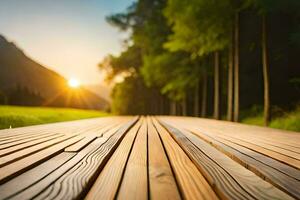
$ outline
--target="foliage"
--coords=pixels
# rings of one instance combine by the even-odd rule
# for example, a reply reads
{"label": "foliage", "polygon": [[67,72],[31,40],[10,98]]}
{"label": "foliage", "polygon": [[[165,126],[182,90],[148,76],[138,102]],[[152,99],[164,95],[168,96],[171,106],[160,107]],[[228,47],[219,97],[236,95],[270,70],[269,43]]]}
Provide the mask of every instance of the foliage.
{"label": "foliage", "polygon": [[0,129],[9,128],[10,126],[14,128],[17,127],[40,124],[56,122],[82,119],[107,116],[108,114],[103,112],[88,110],[73,109],[59,108],[34,107],[30,107],[8,106],[0,106]]}
{"label": "foliage", "polygon": [[287,130],[296,131],[300,132],[300,122],[299,124],[300,118],[300,105],[296,110],[286,114],[283,116],[275,119],[270,123],[270,127],[274,128],[283,129]]}
{"label": "foliage", "polygon": [[169,40],[164,46],[171,51],[176,51],[181,50],[190,52],[193,56],[201,56],[217,50],[222,50],[228,45],[230,37],[227,37],[230,33],[234,8],[229,0],[210,1],[204,0],[181,1],[179,0],[169,0],[164,13],[168,20],[168,21],[172,26],[173,34],[169,36]]}
{"label": "foliage", "polygon": [[118,56],[108,55],[99,65],[100,69],[106,72],[106,78],[109,82],[110,81],[115,77],[123,73],[131,75],[136,74],[138,70],[142,63],[141,58],[141,49],[134,45],[129,47]]}
{"label": "foliage", "polygon": [[[261,15],[268,15],[268,36],[270,72],[272,105],[281,104],[277,92],[273,88],[283,87],[290,94],[295,93],[298,84],[297,79],[297,62],[294,60],[299,51],[299,0],[242,0],[192,0],[188,1],[172,0],[138,0],[123,12],[114,14],[106,18],[108,22],[122,31],[128,32],[130,36],[126,41],[126,48],[119,56],[108,56],[99,67],[106,72],[111,80],[121,75],[126,78],[123,82],[116,84],[113,93],[113,111],[120,114],[149,113],[150,103],[158,104],[160,97],[168,97],[168,103],[164,106],[176,105],[170,102],[181,101],[181,105],[177,105],[176,112],[184,107],[188,107],[189,116],[200,106],[200,99],[208,99],[201,105],[206,108],[209,116],[213,110],[213,95],[217,93],[214,86],[216,82],[212,82],[213,78],[213,54],[219,51],[220,59],[220,78],[216,79],[221,86],[220,105],[226,105],[227,85],[228,54],[230,47],[234,47],[232,39],[233,27],[238,28],[240,37],[238,43],[239,48],[240,82],[240,108],[244,109],[254,104],[261,104],[263,97],[263,88],[261,64],[261,26],[262,20]],[[284,103],[298,101],[296,95],[290,95],[292,99],[288,99]],[[234,26],[235,16],[239,16],[239,26]],[[279,24],[269,23],[274,19],[279,19],[283,17]],[[280,24],[287,27],[281,29]],[[183,106],[183,102],[187,102],[187,106]],[[285,73],[281,70],[286,66]],[[291,20],[286,22],[282,19]],[[293,78],[290,83],[288,81]]]}
{"label": "foliage", "polygon": [[[300,132],[300,122],[299,124],[300,118],[300,106],[298,106],[294,111],[288,112],[281,116],[276,118],[271,121],[269,126],[272,128],[283,129],[285,130],[296,131]],[[244,114],[244,118],[242,119],[242,123],[253,125],[257,125],[262,126],[264,125],[262,109],[257,109],[257,107],[247,111],[247,115],[245,112]]]}
{"label": "foliage", "polygon": [[123,115],[128,114],[133,115],[145,113],[145,105],[146,101],[145,96],[145,92],[142,81],[141,80],[134,77],[129,77],[125,78],[124,82],[116,84],[114,88],[113,87],[112,96],[113,101],[112,104],[112,112],[116,114]]}

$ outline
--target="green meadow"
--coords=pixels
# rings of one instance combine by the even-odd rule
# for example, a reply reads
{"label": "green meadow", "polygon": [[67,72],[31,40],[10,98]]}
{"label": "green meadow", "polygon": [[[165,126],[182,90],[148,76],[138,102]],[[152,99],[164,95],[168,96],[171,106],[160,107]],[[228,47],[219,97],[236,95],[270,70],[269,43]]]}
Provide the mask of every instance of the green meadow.
{"label": "green meadow", "polygon": [[85,110],[78,109],[62,108],[37,107],[30,107],[8,106],[0,106],[0,129],[3,129],[13,127],[11,128],[33,125],[57,122],[75,120],[82,119],[99,117],[108,116],[109,114],[101,111]]}
{"label": "green meadow", "polygon": [[[274,128],[300,132],[300,106],[298,106],[295,110],[288,112],[281,113],[281,114],[282,115],[273,117],[269,125],[269,127]],[[241,122],[246,124],[263,126],[264,118],[263,120],[263,115],[262,111],[257,111],[255,112],[252,108],[252,110],[245,113],[243,114],[249,115],[242,118]]]}

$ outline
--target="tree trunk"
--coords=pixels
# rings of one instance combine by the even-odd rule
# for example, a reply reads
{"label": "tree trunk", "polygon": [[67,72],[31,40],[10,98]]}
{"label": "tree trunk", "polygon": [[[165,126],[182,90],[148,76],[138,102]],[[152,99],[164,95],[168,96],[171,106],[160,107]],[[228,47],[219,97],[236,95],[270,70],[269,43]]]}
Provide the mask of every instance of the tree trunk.
{"label": "tree trunk", "polygon": [[217,50],[214,54],[214,113],[213,115],[215,119],[220,119],[220,64],[219,53]]}
{"label": "tree trunk", "polygon": [[195,117],[199,117],[199,79],[196,83],[195,89],[194,104],[194,115]]}
{"label": "tree trunk", "polygon": [[176,115],[176,102],[171,100],[170,103],[170,114],[172,115]]}
{"label": "tree trunk", "polygon": [[165,115],[169,114],[170,110],[169,112],[170,106],[169,105],[169,101],[164,95],[163,97],[163,115]]}
{"label": "tree trunk", "polygon": [[270,99],[269,80],[269,70],[268,55],[267,38],[266,21],[266,17],[264,14],[262,17],[262,57],[263,71],[264,89],[264,125],[267,126],[268,126],[269,123],[271,118],[270,111]]}
{"label": "tree trunk", "polygon": [[187,116],[187,104],[186,106],[187,102],[186,97],[185,95],[184,98],[182,100],[182,114],[183,116]]}
{"label": "tree trunk", "polygon": [[175,112],[176,114],[174,115],[180,116],[181,114],[181,110],[179,109],[181,109],[180,105],[181,104],[176,101],[175,104],[176,104],[176,108]]}
{"label": "tree trunk", "polygon": [[201,117],[205,118],[207,113],[207,94],[208,80],[207,75],[208,77],[206,69],[203,70],[202,87],[202,99],[201,104],[202,102],[201,109]]}
{"label": "tree trunk", "polygon": [[228,84],[227,108],[227,119],[228,121],[232,121],[233,117],[232,115],[233,107],[233,55],[234,57],[233,52],[233,39],[234,37],[232,33],[232,42],[229,48],[229,50],[228,55],[229,53],[228,60]]}
{"label": "tree trunk", "polygon": [[162,115],[164,114],[164,98],[160,93],[159,95],[160,103],[160,107],[159,114]]}
{"label": "tree trunk", "polygon": [[237,122],[239,121],[239,14],[238,11],[235,15],[234,24],[234,121]]}

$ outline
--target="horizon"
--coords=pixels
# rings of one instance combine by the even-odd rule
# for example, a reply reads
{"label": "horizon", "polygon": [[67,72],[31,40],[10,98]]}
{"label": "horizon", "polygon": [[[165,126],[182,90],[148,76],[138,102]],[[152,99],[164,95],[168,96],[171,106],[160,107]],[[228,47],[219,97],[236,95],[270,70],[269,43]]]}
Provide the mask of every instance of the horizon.
{"label": "horizon", "polygon": [[103,0],[90,0],[88,4],[79,0],[74,1],[66,0],[55,2],[48,0],[43,1],[33,0],[22,2],[15,0],[5,0],[0,2],[0,35],[4,36],[9,42],[12,42],[26,54],[29,58],[42,65],[58,73],[67,79],[76,78],[84,85],[102,85],[104,77],[97,65],[107,54],[112,54],[116,55],[120,53],[122,49],[121,40],[128,36],[109,25],[105,20],[105,16],[124,10],[134,2],[131,0],[122,1],[118,0],[107,2]]}

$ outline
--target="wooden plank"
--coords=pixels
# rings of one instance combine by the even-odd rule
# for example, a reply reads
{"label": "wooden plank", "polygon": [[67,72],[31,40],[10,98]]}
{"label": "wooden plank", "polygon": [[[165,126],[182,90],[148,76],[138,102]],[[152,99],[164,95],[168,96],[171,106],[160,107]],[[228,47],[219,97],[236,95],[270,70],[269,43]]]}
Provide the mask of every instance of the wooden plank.
{"label": "wooden plank", "polygon": [[[133,118],[131,117],[119,117],[115,119],[111,122],[103,129],[97,133],[97,137],[101,137],[105,134],[110,135],[110,134],[115,132],[115,131],[127,122]],[[111,130],[114,129],[114,132]],[[116,128],[117,126],[118,128]]]}
{"label": "wooden plank", "polygon": [[7,140],[17,138],[21,138],[25,136],[30,135],[42,134],[45,130],[44,130],[40,128],[35,128],[24,127],[20,128],[8,129],[0,130],[1,135],[0,136],[0,145],[1,143],[1,142]]}
{"label": "wooden plank", "polygon": [[[11,129],[0,130],[3,134],[0,140],[0,144],[7,142],[17,141],[28,138],[38,136],[44,134],[51,134],[51,131],[58,133],[62,133],[60,132],[67,129],[71,130],[75,130],[76,128],[74,125],[70,126],[64,126],[63,124],[59,123],[55,123],[53,124],[49,124],[39,125],[24,127],[19,128]],[[63,122],[66,123],[71,123],[69,122]],[[13,132],[15,134],[10,134]]]}
{"label": "wooden plank", "polygon": [[[273,165],[266,165],[265,161],[271,159],[260,154],[259,156],[253,156],[258,157],[261,161],[255,159],[250,156],[251,155],[260,153],[253,152],[249,155],[245,150],[246,149],[237,145],[233,145],[234,147],[226,145],[228,142],[223,143],[224,141],[217,138],[213,138],[198,132],[196,132],[197,136],[209,143],[227,155],[241,164],[245,167],[273,185],[277,187],[285,192],[298,199],[300,199],[300,192],[298,188],[300,188],[300,181],[292,177],[273,168],[275,165],[282,164],[275,160],[271,161]],[[296,172],[300,175],[299,171]],[[289,166],[284,165],[288,168]]]}
{"label": "wooden plank", "polygon": [[247,142],[234,138],[221,135],[219,135],[219,137],[232,142],[241,146],[248,148],[265,155],[277,160],[281,162],[285,163],[298,169],[300,169],[300,160],[284,155],[280,153],[276,152],[273,151],[257,145]]}
{"label": "wooden plank", "polygon": [[[296,147],[300,148],[299,145],[300,141],[300,137],[299,133],[295,132],[276,129],[269,128],[265,127],[261,127],[255,126],[245,125],[237,123],[233,123],[221,122],[219,127],[219,124],[216,124],[215,129],[218,127],[219,129],[218,134],[220,132],[224,134],[225,133],[232,136],[243,137],[247,137],[247,140],[255,139],[260,141],[261,142],[269,141],[270,142],[277,145],[282,145],[287,147],[290,146]],[[255,137],[253,137],[253,134],[255,134]]]}
{"label": "wooden plank", "polygon": [[[89,199],[137,198],[142,199],[228,199],[290,199],[294,198],[299,199],[299,169],[281,161],[279,155],[297,160],[300,147],[296,145],[298,136],[293,143],[287,143],[292,140],[295,134],[283,133],[276,136],[277,130],[268,135],[259,129],[248,127],[239,135],[236,129],[231,136],[230,132],[241,126],[224,123],[213,123],[209,121],[205,127],[205,121],[191,118],[159,117],[160,122],[167,123],[166,127],[175,130],[169,132],[154,119],[144,121],[125,129],[132,117],[113,117],[108,119],[88,120],[58,124],[42,125],[38,128],[34,127],[7,131],[8,135],[1,134],[5,148],[0,149],[0,162],[1,156],[12,160],[0,169],[0,199],[81,199],[85,197]],[[62,133],[68,136],[79,135],[65,141],[43,146],[47,139],[53,139]],[[259,130],[258,137],[250,140],[253,130]],[[266,154],[271,152],[277,156],[277,160]],[[65,148],[74,152],[63,152]],[[259,153],[261,148],[267,152]],[[13,155],[12,159],[7,157]]]}
{"label": "wooden plank", "polygon": [[[292,143],[293,140],[298,141],[299,136],[300,134],[295,134],[294,132],[288,133],[290,132],[284,132],[267,128],[253,127],[238,125],[230,123],[224,122],[219,122],[216,120],[206,120],[202,119],[200,120],[192,118],[185,118],[168,117],[160,119],[167,121],[172,121],[172,123],[183,124],[185,127],[194,128],[203,133],[213,136],[217,136],[229,141],[230,141],[242,146],[253,150],[289,165],[295,168],[300,169],[300,160],[291,157],[265,148],[261,146],[238,139],[237,138],[239,133],[243,135],[252,133],[253,138],[253,134],[265,136],[267,138],[273,137],[278,138],[278,142],[281,140],[289,141]],[[262,130],[268,131],[264,133]],[[232,128],[236,126],[236,129]],[[227,132],[231,130],[233,132]],[[277,133],[280,136],[276,136]],[[289,136],[289,139],[286,137]],[[228,124],[228,126],[225,125]]]}
{"label": "wooden plank", "polygon": [[255,138],[260,138],[261,141],[267,140],[271,140],[277,144],[283,144],[293,146],[299,148],[300,139],[300,135],[298,132],[294,132],[282,130],[256,126],[237,123],[217,120],[197,118],[191,117],[161,117],[164,119],[172,119],[172,121],[176,121],[187,126],[196,127],[202,132],[207,133],[212,133],[224,135],[225,134],[232,136],[238,136],[236,137],[245,136],[249,138],[253,138],[253,134],[255,134]]}
{"label": "wooden plank", "polygon": [[0,157],[2,157],[9,154],[13,153],[17,151],[19,151],[32,146],[40,144],[44,142],[45,142],[62,137],[65,135],[63,134],[57,134],[46,137],[43,137],[39,139],[28,142],[18,145],[7,148],[0,150]]}
{"label": "wooden plank", "polygon": [[93,185],[91,189],[85,198],[87,200],[96,199],[94,200],[103,199],[114,199],[116,195],[125,167],[127,161],[138,131],[143,120],[142,118],[127,134],[105,166],[98,177],[96,181]]}
{"label": "wooden plank", "polygon": [[[49,146],[54,144],[52,143],[57,143],[57,140],[59,143],[59,139],[57,136],[56,140],[51,140],[51,138],[50,137],[48,142],[43,143],[40,141],[46,141],[46,138],[40,138],[40,139],[28,142],[10,149],[5,149],[2,154],[0,149],[0,156],[3,155],[8,154],[8,152],[15,151],[19,150],[19,152],[15,152],[15,153],[0,159],[0,166],[2,166],[5,164],[7,164],[23,157],[30,154],[43,149],[47,147],[47,145]],[[101,125],[95,124],[94,126],[90,127],[85,127],[84,130],[87,130],[81,134],[86,135],[97,133],[98,133],[99,130],[103,129],[103,125]],[[69,151],[79,150],[81,149],[95,138],[88,137],[83,140],[81,140],[79,144],[75,144],[75,149],[72,147]],[[69,136],[65,136],[65,138],[73,137],[71,135]],[[63,141],[65,139],[63,137],[59,137],[63,140],[60,141]],[[76,131],[78,132],[83,130],[81,129]],[[56,135],[61,136],[61,134],[54,134]],[[32,147],[30,148],[23,149],[26,147]],[[56,129],[52,130],[54,132],[55,130]],[[36,144],[38,145],[33,145]]]}
{"label": "wooden plank", "polygon": [[55,125],[49,127],[49,125],[43,125],[46,127],[42,128],[46,130],[36,130],[34,129],[29,132],[18,137],[12,136],[10,138],[4,139],[0,142],[1,146],[0,147],[2,148],[6,145],[11,145],[15,143],[22,143],[25,141],[30,141],[34,139],[39,138],[42,136],[44,136],[56,134],[79,134],[88,130],[100,126],[97,124],[95,124],[91,127],[85,127],[80,129],[76,126],[67,127],[69,126],[57,128],[56,129]]}
{"label": "wooden plank", "polygon": [[163,120],[166,122],[171,123],[176,123],[176,126],[179,126],[196,134],[199,136],[204,137],[208,137],[212,139],[217,140],[231,147],[236,149],[247,156],[256,160],[277,170],[295,179],[300,180],[300,171],[296,169],[295,168],[285,164],[265,155],[258,152],[245,147],[231,141],[226,137],[222,138],[220,134],[205,133],[201,131],[196,127],[194,127],[190,125],[179,123],[175,121],[171,120],[170,121],[164,118]]}
{"label": "wooden plank", "polygon": [[254,159],[259,161],[275,169],[280,172],[285,174],[299,181],[300,181],[300,172],[299,170],[284,163],[276,160],[272,158],[255,151],[252,150],[236,144],[230,141],[228,141],[218,137],[218,139],[224,143],[225,144],[238,149],[240,151],[249,156],[254,158]]}
{"label": "wooden plank", "polygon": [[240,136],[233,136],[227,133],[222,135],[224,135],[224,136],[236,139],[246,143],[248,143],[252,145],[258,146],[265,149],[278,153],[297,160],[300,160],[300,155],[298,152],[297,148],[292,147],[288,147],[278,143],[279,144],[270,144],[260,140],[254,139],[256,138],[252,136],[254,135],[250,136],[252,137],[248,136],[246,137],[242,135]]}
{"label": "wooden plank", "polygon": [[232,142],[228,140],[226,140],[216,135],[212,136],[213,135],[208,135],[198,131],[197,129],[189,127],[184,127],[187,129],[201,137],[206,138],[207,140],[211,139],[220,142],[225,145],[237,150],[246,156],[258,161],[275,169],[280,172],[297,180],[300,181],[300,171],[295,168],[285,164],[265,155],[258,152],[242,146]]}
{"label": "wooden plank", "polygon": [[76,142],[82,139],[82,137],[81,136],[77,136],[65,141],[52,146],[48,148],[31,155],[12,163],[0,168],[0,184],[19,174],[20,174],[29,168],[38,164],[44,161],[54,155],[58,154],[58,153],[63,151],[64,148],[75,143]]}
{"label": "wooden plank", "polygon": [[94,130],[86,132],[82,135],[86,135],[86,137],[82,140],[71,146],[66,148],[65,151],[70,152],[74,152],[79,151],[98,137],[102,137],[105,133],[105,136],[103,136],[108,138],[113,134],[119,129],[127,123],[128,123],[129,119],[128,118],[125,122],[123,117],[122,120],[117,120],[117,119],[111,124],[106,125],[97,130]]}
{"label": "wooden plank", "polygon": [[89,119],[80,120],[65,122],[61,122],[49,124],[39,125],[30,126],[26,127],[11,129],[0,130],[0,144],[14,141],[16,140],[20,140],[28,138],[42,134],[46,134],[53,133],[53,132],[67,134],[71,133],[72,134],[76,133],[81,134],[82,132],[86,132],[87,130],[97,128],[102,126],[108,123],[109,124],[119,118],[120,117],[101,117],[103,118]]}
{"label": "wooden plank", "polygon": [[66,148],[65,149],[66,152],[77,152],[79,151],[89,144],[95,139],[98,137],[95,135],[89,135],[91,136],[86,136],[85,138],[74,144]]}
{"label": "wooden plank", "polygon": [[[47,198],[52,199],[79,199],[83,198],[86,194],[110,157],[113,153],[125,135],[128,130],[134,125],[137,119],[135,118],[122,127],[104,143],[99,146],[94,150],[85,155],[84,158],[70,168],[61,176],[49,185],[47,185],[48,187],[43,189],[43,191],[34,198],[36,199],[43,199]],[[99,138],[99,140],[103,140],[105,138]],[[89,147],[90,145],[86,146]]]}
{"label": "wooden plank", "polygon": [[[260,178],[250,171],[240,165],[237,164],[228,158],[229,157],[223,156],[221,159],[217,154],[214,158],[216,162],[217,163],[223,167],[231,176],[233,176],[236,181],[238,181],[241,186],[249,193],[259,199],[293,199],[291,196],[283,192],[269,183]],[[206,154],[210,156],[212,155],[212,147],[211,147],[206,143],[195,136],[189,133],[188,138],[199,148],[207,147],[209,148],[205,151],[210,153]],[[221,153],[215,149],[215,152]],[[244,169],[244,171],[241,170]],[[232,164],[234,163],[235,165]]]}
{"label": "wooden plank", "polygon": [[[17,195],[24,190],[25,190],[51,173],[57,169],[64,164],[73,157],[75,156],[75,153],[62,153],[45,162],[30,170],[18,176],[13,179],[2,185],[0,185],[0,199],[7,199]],[[25,199],[24,197],[21,199]]]}
{"label": "wooden plank", "polygon": [[0,149],[6,148],[12,146],[14,146],[16,144],[20,144],[26,142],[43,137],[55,134],[57,134],[58,133],[44,132],[36,132],[33,134],[27,135],[20,137],[14,137],[6,139],[3,139],[0,143]]}
{"label": "wooden plank", "polygon": [[174,138],[197,165],[199,169],[204,174],[208,175],[207,179],[212,179],[215,184],[216,191],[221,197],[225,197],[231,199],[279,199],[293,199],[293,198],[257,176],[253,173],[235,162],[202,140],[187,131],[179,130],[164,123],[164,125],[170,132]]}
{"label": "wooden plank", "polygon": [[59,135],[63,135],[65,134],[52,133],[50,134],[41,134],[37,136],[24,139],[17,141],[12,142],[1,145],[0,146],[0,150],[1,150],[17,146],[17,145],[21,145],[25,143],[31,142],[37,140],[42,139],[46,137],[49,137]]}
{"label": "wooden plank", "polygon": [[194,164],[164,128],[155,120],[153,122],[161,138],[168,156],[177,181],[182,195],[184,199],[203,200],[210,200],[219,199],[215,193],[206,180]]}
{"label": "wooden plank", "polygon": [[[82,140],[75,144],[65,149],[65,151],[70,152],[74,152],[79,151],[98,137],[102,137],[104,133],[113,129],[113,131],[110,135],[115,132],[123,125],[128,122],[130,118],[126,118],[127,120],[125,121],[125,117],[123,118],[117,118],[113,121],[110,123],[100,127],[100,128],[95,130],[95,129],[83,133],[86,137]],[[118,125],[119,126],[115,128],[116,125]]]}
{"label": "wooden plank", "polygon": [[[241,135],[241,136],[237,138],[246,141],[252,141],[250,142],[258,145],[269,149],[277,152],[284,153],[282,154],[286,153],[287,156],[289,156],[293,157],[293,155],[297,156],[294,158],[299,158],[300,151],[300,147],[296,147],[282,143],[282,142],[275,140],[271,140],[266,137],[254,137],[249,135],[245,136]],[[292,154],[295,153],[297,154]],[[290,154],[292,155],[289,155]]]}
{"label": "wooden plank", "polygon": [[123,126],[125,126],[123,125],[127,123],[128,122],[124,122],[122,123],[118,123],[113,126],[107,131],[102,134],[103,135],[98,135],[98,137],[109,137],[115,133],[117,131]]}
{"label": "wooden plank", "polygon": [[149,191],[151,199],[173,199],[171,200],[181,199],[180,196],[169,162],[157,132],[153,125],[152,121],[148,116],[147,120],[148,130],[148,161],[149,183]]}
{"label": "wooden plank", "polygon": [[59,122],[46,124],[34,125],[23,127],[19,127],[10,129],[6,129],[0,130],[0,142],[2,139],[11,138],[16,138],[16,137],[29,135],[32,133],[34,134],[40,132],[40,133],[46,131],[51,127],[51,129],[55,129],[59,127],[65,127],[66,125],[70,125],[77,121],[69,121],[67,122]]}
{"label": "wooden plank", "polygon": [[119,199],[137,199],[142,200],[148,198],[148,189],[147,166],[147,126],[146,121],[143,121],[142,125],[138,132],[135,142],[125,169],[124,175],[121,184],[117,197]]}
{"label": "wooden plank", "polygon": [[[92,152],[99,148],[100,146],[104,144],[103,138],[99,138],[94,141],[89,145],[75,155],[75,156],[59,167],[46,176],[34,182],[24,190],[21,191],[17,193],[11,198],[10,197],[11,200],[28,199],[32,199],[45,190],[51,184],[73,168],[75,165],[79,163]],[[64,152],[58,155],[66,155],[73,154],[75,153]],[[50,162],[53,158],[52,159],[51,159],[45,162]],[[35,171],[36,167],[31,170]],[[16,179],[18,178],[17,176]]]}
{"label": "wooden plank", "polygon": [[[38,144],[33,146],[16,152],[2,157],[0,157],[0,167],[2,167],[8,164],[16,161],[20,159],[30,155],[47,148],[56,144],[61,143],[72,138],[76,136],[77,135],[68,135],[70,136],[65,136],[61,137],[45,142]],[[82,138],[83,137],[79,138],[82,139]]]}

